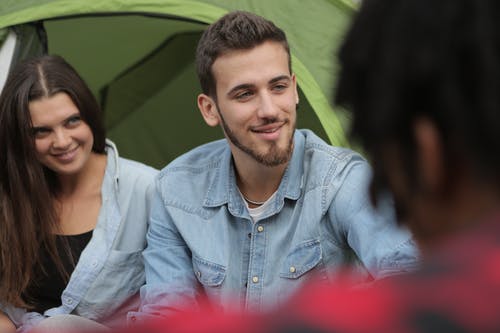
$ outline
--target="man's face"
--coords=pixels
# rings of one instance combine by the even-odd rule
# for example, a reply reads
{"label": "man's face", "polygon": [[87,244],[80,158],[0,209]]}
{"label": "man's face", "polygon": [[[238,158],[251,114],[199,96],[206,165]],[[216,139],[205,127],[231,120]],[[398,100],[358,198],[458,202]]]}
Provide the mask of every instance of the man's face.
{"label": "man's face", "polygon": [[217,110],[218,123],[222,127],[226,137],[229,140],[234,157],[245,156],[250,156],[258,162],[267,166],[276,166],[287,162],[290,158],[293,146],[293,136],[296,119],[296,106],[298,99],[295,76],[290,73],[288,66],[288,56],[283,46],[276,42],[265,42],[251,49],[231,51],[217,58],[213,65],[212,69],[216,84],[216,92],[217,100],[214,105]]}

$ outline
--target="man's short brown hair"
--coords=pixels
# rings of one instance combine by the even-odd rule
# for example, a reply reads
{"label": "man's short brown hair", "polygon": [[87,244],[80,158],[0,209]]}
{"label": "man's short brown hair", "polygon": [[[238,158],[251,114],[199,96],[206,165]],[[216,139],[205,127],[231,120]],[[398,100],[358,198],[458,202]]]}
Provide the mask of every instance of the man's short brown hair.
{"label": "man's short brown hair", "polygon": [[212,71],[212,66],[216,59],[223,54],[233,50],[250,49],[267,41],[273,41],[281,43],[285,49],[288,55],[288,65],[291,73],[291,62],[289,46],[284,31],[279,28],[272,22],[252,13],[240,11],[234,11],[225,15],[215,22],[208,26],[202,35],[198,44],[196,52],[196,63],[198,76],[203,93],[204,93],[216,99],[216,83]]}

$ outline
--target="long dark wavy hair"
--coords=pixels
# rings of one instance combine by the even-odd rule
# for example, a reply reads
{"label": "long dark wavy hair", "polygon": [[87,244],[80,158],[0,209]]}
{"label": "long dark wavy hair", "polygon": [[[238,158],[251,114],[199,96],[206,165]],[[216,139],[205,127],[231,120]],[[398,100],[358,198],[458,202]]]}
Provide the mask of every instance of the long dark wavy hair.
{"label": "long dark wavy hair", "polygon": [[50,97],[58,93],[66,93],[77,107],[82,118],[90,127],[94,138],[93,151],[97,153],[105,153],[105,132],[102,121],[100,108],[94,96],[84,81],[70,64],[58,56],[48,55],[30,59],[17,65],[8,77],[0,97],[0,302],[23,307],[29,307],[21,296],[26,290],[33,277],[33,272],[40,264],[39,251],[44,247],[55,262],[60,274],[67,280],[68,276],[64,269],[55,244],[55,235],[58,229],[59,221],[54,204],[59,188],[58,177],[54,172],[41,164],[36,157],[35,146],[29,109],[29,102],[46,97]]}

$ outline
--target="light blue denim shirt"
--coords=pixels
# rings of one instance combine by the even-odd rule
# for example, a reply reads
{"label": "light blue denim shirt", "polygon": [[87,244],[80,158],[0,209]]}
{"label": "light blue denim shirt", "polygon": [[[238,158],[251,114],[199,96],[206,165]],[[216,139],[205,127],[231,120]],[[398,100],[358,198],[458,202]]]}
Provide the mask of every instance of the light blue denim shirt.
{"label": "light blue denim shirt", "polygon": [[282,303],[300,287],[314,277],[327,283],[334,281],[341,268],[352,263],[362,272],[375,278],[415,269],[418,254],[410,233],[397,227],[391,205],[385,205],[385,212],[375,211],[372,207],[368,195],[368,187],[371,175],[368,163],[358,154],[350,150],[330,146],[308,130],[295,131],[293,154],[276,193],[271,211],[260,221],[253,223],[237,187],[230,148],[225,140],[216,141],[199,147],[177,159],[160,172],[157,178],[148,234],[148,245],[144,253],[147,284],[141,288],[141,312],[129,313],[129,323],[139,322],[156,315],[167,315],[182,308],[196,309],[198,297],[206,295],[212,305],[230,311],[265,311]]}
{"label": "light blue denim shirt", "polygon": [[138,309],[139,303],[138,290],[145,282],[143,261],[141,253],[146,244],[146,236],[149,208],[147,191],[151,190],[157,170],[137,162],[118,157],[117,149],[109,139],[106,143],[107,163],[101,191],[102,203],[97,223],[90,241],[83,251],[66,287],[61,296],[61,303],[59,307],[49,309],[42,314],[10,306],[0,307],[18,327],[18,332],[27,332],[46,317],[62,314],[74,314],[94,320],[108,326],[124,325],[127,311]]}

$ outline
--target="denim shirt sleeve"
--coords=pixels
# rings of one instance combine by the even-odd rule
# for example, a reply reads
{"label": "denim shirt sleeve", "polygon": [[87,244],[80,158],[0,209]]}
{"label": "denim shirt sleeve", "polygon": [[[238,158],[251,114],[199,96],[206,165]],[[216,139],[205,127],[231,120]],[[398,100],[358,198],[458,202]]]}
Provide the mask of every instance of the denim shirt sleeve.
{"label": "denim shirt sleeve", "polygon": [[35,312],[27,312],[25,309],[8,305],[0,304],[0,311],[4,312],[14,324],[17,328],[16,332],[21,333],[27,333],[33,328],[41,321],[46,318],[42,314]]}
{"label": "denim shirt sleeve", "polygon": [[158,316],[165,316],[183,309],[194,311],[197,307],[197,291],[196,278],[194,274],[190,252],[187,245],[179,233],[166,209],[160,194],[157,190],[152,192],[151,205],[151,211],[147,236],[147,247],[143,253],[146,277],[146,283],[141,289],[141,305],[138,312],[129,312],[127,321],[130,326]]}
{"label": "denim shirt sleeve", "polygon": [[352,162],[352,167],[346,167],[342,173],[343,180],[328,211],[331,220],[340,227],[341,235],[373,277],[376,279],[403,272],[415,270],[418,262],[418,251],[411,234],[407,229],[397,225],[391,200],[384,200],[378,204],[376,209],[372,206],[369,196],[369,185],[371,178],[371,169],[367,162],[363,160]]}

